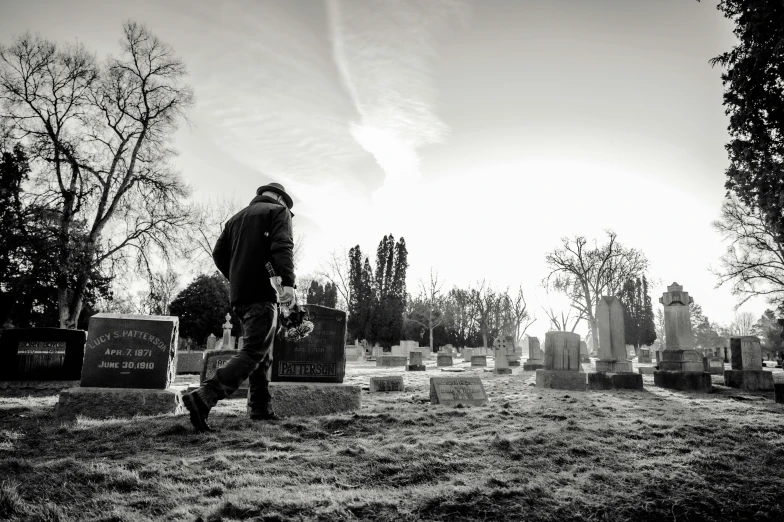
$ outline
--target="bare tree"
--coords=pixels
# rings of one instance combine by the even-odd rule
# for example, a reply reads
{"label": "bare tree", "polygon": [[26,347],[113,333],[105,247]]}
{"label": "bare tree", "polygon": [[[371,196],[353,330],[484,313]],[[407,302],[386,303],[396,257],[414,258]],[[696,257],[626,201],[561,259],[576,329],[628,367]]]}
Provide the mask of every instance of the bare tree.
{"label": "bare tree", "polygon": [[[438,273],[431,267],[429,281],[427,282],[419,281],[420,294],[413,301],[409,307],[412,313],[407,314],[407,319],[421,325],[429,331],[429,346],[432,353],[434,347],[433,332],[435,328],[445,323],[445,316],[443,312],[444,304],[444,296],[441,294],[443,283],[439,281]],[[415,312],[426,318],[423,323],[413,318]]]}
{"label": "bare tree", "polygon": [[746,311],[736,313],[730,328],[733,334],[739,336],[748,336],[755,335],[755,330],[756,318],[752,312]]}
{"label": "bare tree", "polygon": [[345,311],[348,311],[348,305],[351,301],[350,270],[348,252],[344,247],[342,250],[334,250],[329,253],[327,258],[321,262],[319,268],[315,271],[315,275],[325,279],[337,287],[340,298],[338,304],[338,308]]}
{"label": "bare tree", "polygon": [[521,284],[515,297],[513,299],[507,292],[506,297],[508,303],[507,305],[510,311],[514,321],[515,333],[515,338],[518,343],[521,342],[527,330],[536,320],[535,316],[530,315],[524,295],[523,289]]}
{"label": "bare tree", "polygon": [[662,349],[666,346],[665,341],[665,330],[664,313],[663,309],[660,305],[656,310],[655,315],[655,323],[657,338],[660,341]]}
{"label": "bare tree", "polygon": [[188,222],[187,199],[190,191],[167,163],[174,152],[167,146],[177,123],[193,100],[191,88],[181,82],[186,73],[185,68],[172,49],[139,24],[128,22],[123,25],[122,59],[108,59],[102,69],[97,66],[94,58],[79,45],[59,49],[51,42],[26,34],[18,38],[11,47],[0,47],[0,96],[3,118],[12,126],[17,138],[26,141],[40,170],[37,182],[40,197],[56,208],[58,272],[56,282],[61,327],[75,328],[91,273],[106,262],[119,263],[132,259],[149,273],[152,255],[168,260],[179,233]]}
{"label": "bare tree", "polygon": [[[544,288],[552,288],[567,295],[580,316],[588,321],[594,346],[598,346],[598,336],[596,324],[595,310],[599,299],[604,295],[618,295],[625,281],[629,279],[642,276],[648,268],[648,261],[642,252],[636,249],[623,247],[618,241],[615,233],[607,229],[607,243],[600,245],[595,241],[591,247],[585,237],[562,238],[562,246],[547,255],[546,260],[550,272],[543,282]],[[553,322],[553,316],[548,312],[548,316]]]}
{"label": "bare tree", "polygon": [[754,296],[765,296],[770,304],[784,306],[784,244],[777,240],[777,235],[773,229],[762,217],[758,211],[743,204],[734,194],[730,194],[722,206],[721,218],[713,223],[714,228],[730,243],[721,259],[720,268],[711,272],[718,277],[717,287],[730,283],[732,294],[740,298],[736,309]]}
{"label": "bare tree", "polygon": [[490,284],[485,280],[480,281],[482,282],[477,283],[478,287],[469,289],[469,296],[471,303],[471,309],[474,315],[474,319],[482,336],[483,347],[488,347],[488,339],[491,333],[499,299],[499,294],[491,288]]}

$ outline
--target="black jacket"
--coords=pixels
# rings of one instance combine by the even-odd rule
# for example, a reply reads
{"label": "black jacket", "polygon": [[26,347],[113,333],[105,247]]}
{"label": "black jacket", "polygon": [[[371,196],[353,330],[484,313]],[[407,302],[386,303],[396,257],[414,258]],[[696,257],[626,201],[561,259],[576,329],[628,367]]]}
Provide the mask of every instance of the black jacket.
{"label": "black jacket", "polygon": [[213,250],[213,258],[217,267],[230,282],[230,301],[233,306],[267,301],[276,302],[276,293],[271,285],[265,263],[271,262],[276,274],[282,277],[282,285],[293,287],[295,282],[293,262],[293,245],[291,216],[287,208],[274,199],[266,196],[256,196],[249,205],[228,220]]}

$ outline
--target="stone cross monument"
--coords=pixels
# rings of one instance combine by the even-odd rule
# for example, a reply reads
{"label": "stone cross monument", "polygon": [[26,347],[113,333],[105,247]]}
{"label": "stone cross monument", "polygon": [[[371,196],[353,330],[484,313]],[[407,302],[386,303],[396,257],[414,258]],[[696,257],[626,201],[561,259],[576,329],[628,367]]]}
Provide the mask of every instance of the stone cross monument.
{"label": "stone cross monument", "polygon": [[654,372],[654,382],[658,386],[686,391],[710,391],[712,387],[710,374],[704,371],[702,357],[694,348],[694,341],[690,318],[689,304],[694,302],[688,293],[683,291],[683,287],[674,282],[663,295],[660,299],[660,303],[664,305],[665,346],[662,352],[658,371]]}
{"label": "stone cross monument", "polygon": [[222,341],[223,339],[222,348],[225,349],[229,349],[233,348],[231,341],[231,331],[232,327],[231,320],[231,316],[228,312],[225,317],[227,322],[223,324],[223,336]]}

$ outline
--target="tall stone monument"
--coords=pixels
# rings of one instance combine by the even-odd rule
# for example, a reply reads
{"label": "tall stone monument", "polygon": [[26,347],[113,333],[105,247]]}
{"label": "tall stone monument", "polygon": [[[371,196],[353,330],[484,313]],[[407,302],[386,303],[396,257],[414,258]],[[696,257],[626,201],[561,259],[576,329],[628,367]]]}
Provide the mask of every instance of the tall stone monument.
{"label": "tall stone monument", "polygon": [[598,340],[598,359],[596,363],[596,372],[588,373],[588,389],[643,389],[642,375],[633,373],[632,361],[628,360],[625,342],[624,308],[619,299],[614,296],[602,296],[597,304],[596,313]]}
{"label": "tall stone monument", "polygon": [[540,347],[540,340],[536,337],[526,337],[523,341],[524,347],[528,350],[524,350],[527,354],[528,359],[523,366],[524,371],[535,371],[539,369],[543,369],[545,367],[544,360],[544,354]]}
{"label": "tall stone monument", "polygon": [[227,313],[225,317],[227,322],[222,325],[223,329],[223,338],[222,349],[234,349],[231,333],[232,327],[231,318],[231,314]]}
{"label": "tall stone monument", "polygon": [[702,356],[694,350],[694,341],[690,318],[689,304],[693,302],[693,298],[683,291],[683,287],[674,282],[659,300],[664,306],[665,338],[665,346],[662,352],[658,370],[654,372],[654,382],[657,386],[684,391],[692,391],[709,392],[712,388],[710,373],[704,371]]}
{"label": "tall stone monument", "polygon": [[754,336],[730,337],[731,370],[724,370],[724,381],[726,386],[752,391],[774,391],[773,377],[771,372],[763,370],[762,361],[762,354],[759,337]]}
{"label": "tall stone monument", "polygon": [[586,390],[586,375],[582,370],[579,358],[580,342],[580,336],[575,333],[558,331],[546,332],[545,341],[545,352],[544,356],[545,368],[536,370],[536,386],[544,388],[579,390]]}

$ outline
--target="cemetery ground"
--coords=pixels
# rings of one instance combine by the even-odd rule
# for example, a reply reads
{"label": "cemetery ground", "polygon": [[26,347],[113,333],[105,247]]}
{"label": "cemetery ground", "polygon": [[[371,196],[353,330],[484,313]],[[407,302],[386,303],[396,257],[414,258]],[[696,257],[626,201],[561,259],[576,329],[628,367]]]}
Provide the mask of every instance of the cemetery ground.
{"label": "cemetery ground", "polygon": [[[469,368],[461,375],[480,375],[491,403],[484,407],[454,408],[429,404],[429,376],[446,376],[429,360],[425,372],[407,372],[400,368],[379,368],[370,363],[347,363],[346,383],[363,385],[361,410],[348,414],[284,419],[273,423],[253,423],[245,415],[245,399],[223,401],[209,416],[215,432],[195,435],[185,415],[63,422],[52,414],[57,397],[0,398],[0,521],[281,520],[527,520],[531,521],[596,520],[781,520],[784,513],[784,404],[774,403],[773,392],[744,392],[722,386],[722,376],[713,376],[714,392],[709,394],[685,393],[654,387],[652,376],[644,375],[645,391],[567,391],[535,388],[535,374],[515,367],[512,375],[498,375]],[[404,392],[367,393],[370,376],[404,375],[406,388]],[[175,384],[185,386],[198,380],[198,376],[180,376]],[[782,370],[774,369],[776,382],[784,382]]]}

